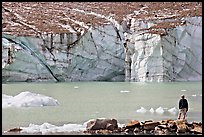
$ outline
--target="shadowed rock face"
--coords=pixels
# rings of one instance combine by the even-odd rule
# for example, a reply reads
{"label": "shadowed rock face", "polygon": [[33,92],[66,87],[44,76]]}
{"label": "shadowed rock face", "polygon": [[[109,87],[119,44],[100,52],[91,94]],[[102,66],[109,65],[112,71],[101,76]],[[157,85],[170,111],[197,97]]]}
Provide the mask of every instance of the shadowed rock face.
{"label": "shadowed rock face", "polygon": [[192,81],[201,80],[202,74],[202,30],[202,7],[201,3],[195,2],[176,3],[172,2],[157,3],[147,2],[107,2],[84,2],[31,2],[20,2],[16,3],[12,2],[2,2],[2,25],[3,29],[2,50],[2,78],[3,82],[16,81],[25,81],[29,82],[34,81],[126,81]]}

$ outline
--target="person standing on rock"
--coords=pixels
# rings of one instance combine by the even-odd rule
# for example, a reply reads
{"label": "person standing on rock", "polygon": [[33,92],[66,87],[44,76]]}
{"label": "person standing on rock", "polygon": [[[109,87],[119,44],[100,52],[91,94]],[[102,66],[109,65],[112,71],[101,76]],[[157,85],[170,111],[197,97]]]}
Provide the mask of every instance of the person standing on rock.
{"label": "person standing on rock", "polygon": [[186,114],[188,110],[188,103],[187,98],[186,100],[184,95],[181,95],[181,99],[179,101],[179,110],[178,119],[182,118],[181,117],[181,115],[183,115],[183,119],[187,118],[186,117]]}

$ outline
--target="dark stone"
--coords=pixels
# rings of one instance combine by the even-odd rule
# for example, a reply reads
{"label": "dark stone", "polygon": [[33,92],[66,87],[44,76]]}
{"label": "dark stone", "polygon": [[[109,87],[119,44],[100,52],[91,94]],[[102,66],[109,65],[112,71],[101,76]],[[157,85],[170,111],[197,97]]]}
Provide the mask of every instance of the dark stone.
{"label": "dark stone", "polygon": [[143,127],[145,130],[154,130],[157,125],[158,127],[159,123],[160,122],[148,122],[144,124]]}
{"label": "dark stone", "polygon": [[118,128],[117,121],[118,120],[112,119],[94,119],[96,120],[89,121],[87,124],[86,129],[89,130],[98,130],[102,129],[113,130]]}
{"label": "dark stone", "polygon": [[158,125],[159,128],[163,129],[167,129],[168,128],[166,124],[164,125]]}
{"label": "dark stone", "polygon": [[126,128],[131,128],[140,127],[140,122],[136,120],[132,120],[129,122],[128,123],[126,126]]}
{"label": "dark stone", "polygon": [[13,128],[11,129],[10,129],[6,132],[19,132],[23,129],[19,128]]}
{"label": "dark stone", "polygon": [[145,120],[144,123],[153,122],[153,120]]}

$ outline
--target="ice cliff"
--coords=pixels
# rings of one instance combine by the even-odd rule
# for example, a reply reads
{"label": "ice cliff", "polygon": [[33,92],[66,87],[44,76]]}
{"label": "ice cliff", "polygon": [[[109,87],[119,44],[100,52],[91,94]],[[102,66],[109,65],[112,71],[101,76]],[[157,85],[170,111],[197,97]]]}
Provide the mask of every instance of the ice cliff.
{"label": "ice cliff", "polygon": [[[3,74],[3,80],[10,81],[31,81],[35,80],[56,81],[87,81],[85,80],[94,81],[116,81],[124,79],[124,52],[123,45],[119,42],[113,27],[110,25],[105,25],[107,26],[97,28],[93,28],[84,35],[77,43],[72,45],[74,41],[74,35],[68,34],[45,35],[43,39],[26,37],[12,37],[9,35],[3,35],[3,58],[2,62]],[[16,43],[12,44],[9,40],[11,39],[14,41],[21,41],[21,47]],[[11,53],[11,61],[12,62],[8,63],[9,57],[7,53]],[[23,49],[23,46],[27,46],[28,48]]]}
{"label": "ice cliff", "polygon": [[[144,31],[135,31],[131,34],[127,34],[126,67],[126,80],[137,81],[197,81],[202,80],[202,17],[190,17],[182,20],[187,24],[181,26],[177,26],[174,28],[163,29],[164,32],[156,33],[144,33]],[[148,26],[152,22],[146,23],[141,22],[137,23],[133,23],[133,28],[143,28],[143,26]]]}
{"label": "ice cliff", "polygon": [[[120,81],[202,81],[202,14],[195,15],[200,12],[200,3],[192,3],[195,9],[188,9],[193,6],[188,3],[180,3],[173,6],[177,8],[176,13],[169,14],[170,9],[172,12],[171,3],[163,3],[162,5],[158,3],[75,3],[34,3],[32,4],[24,2],[18,3],[19,8],[15,8],[14,3],[4,2],[2,10],[3,16],[2,24],[3,28],[2,39],[2,82],[25,81]],[[162,11],[157,9],[159,5],[166,7]],[[110,9],[115,6],[118,9]],[[68,10],[58,10],[65,8]],[[183,10],[179,11],[180,6]],[[128,8],[123,6],[129,6]]]}

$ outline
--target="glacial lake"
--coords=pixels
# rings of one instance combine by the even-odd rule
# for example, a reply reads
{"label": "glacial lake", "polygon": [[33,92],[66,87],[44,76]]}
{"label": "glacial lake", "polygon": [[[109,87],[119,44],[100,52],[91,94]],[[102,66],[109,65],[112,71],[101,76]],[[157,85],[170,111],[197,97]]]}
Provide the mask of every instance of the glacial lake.
{"label": "glacial lake", "polygon": [[[90,119],[101,118],[116,118],[120,124],[125,124],[131,120],[137,120],[141,121],[150,120],[154,120],[177,119],[177,113],[172,113],[168,110],[172,108],[178,110],[178,103],[181,93],[185,95],[189,103],[189,110],[187,114],[187,121],[190,122],[195,121],[202,122],[202,82],[184,82],[154,83],[132,82],[69,82],[67,83],[16,83],[2,84],[2,93],[10,96],[14,96],[22,92],[27,91],[34,93],[42,94],[53,98],[60,102],[58,106],[28,107],[22,107],[18,108],[14,107],[6,108],[2,108],[2,132],[8,129],[16,127],[27,127],[31,124],[38,124],[49,123],[58,126],[65,124],[82,124]],[[156,112],[152,113],[149,111],[151,108],[155,109],[162,108],[165,112],[161,114]],[[138,111],[142,106],[147,112],[141,113]]]}

